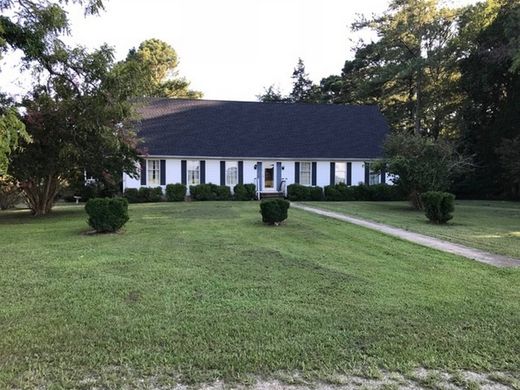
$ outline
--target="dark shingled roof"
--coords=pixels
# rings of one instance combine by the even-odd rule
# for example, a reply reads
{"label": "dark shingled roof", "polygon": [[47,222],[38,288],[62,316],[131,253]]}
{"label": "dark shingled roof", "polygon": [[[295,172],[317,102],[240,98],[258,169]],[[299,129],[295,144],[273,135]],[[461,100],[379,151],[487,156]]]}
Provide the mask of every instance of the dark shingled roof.
{"label": "dark shingled roof", "polygon": [[369,159],[381,157],[383,140],[389,129],[386,120],[376,106],[367,106],[316,104],[294,104],[224,101],[172,99],[151,99],[138,106],[138,110],[141,115],[139,135],[145,141],[144,146],[147,154],[157,156],[248,157],[326,159]]}

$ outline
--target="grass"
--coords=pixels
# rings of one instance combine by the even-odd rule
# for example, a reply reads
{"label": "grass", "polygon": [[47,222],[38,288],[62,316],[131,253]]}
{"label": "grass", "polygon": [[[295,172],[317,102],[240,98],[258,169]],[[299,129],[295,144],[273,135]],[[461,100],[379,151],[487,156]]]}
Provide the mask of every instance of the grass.
{"label": "grass", "polygon": [[382,234],[294,209],[290,210],[288,223],[276,228],[261,225],[257,202],[197,202],[192,203],[133,205],[130,211],[131,219],[122,234],[86,235],[86,217],[81,207],[58,207],[51,216],[35,220],[23,211],[0,212],[0,388],[13,387],[28,388],[46,385],[74,388],[98,386],[116,388],[149,377],[156,383],[182,382],[195,383],[220,378],[229,381],[247,382],[252,374],[269,377],[281,373],[299,372],[306,378],[321,378],[354,370],[406,370],[416,367],[518,372],[520,364],[520,270],[496,268],[418,246]]}
{"label": "grass", "polygon": [[451,221],[444,225],[438,225],[428,222],[423,212],[412,209],[407,202],[307,202],[308,205],[361,217],[375,221],[417,232],[494,253],[520,258],[520,203],[496,201],[456,201],[454,217]]}

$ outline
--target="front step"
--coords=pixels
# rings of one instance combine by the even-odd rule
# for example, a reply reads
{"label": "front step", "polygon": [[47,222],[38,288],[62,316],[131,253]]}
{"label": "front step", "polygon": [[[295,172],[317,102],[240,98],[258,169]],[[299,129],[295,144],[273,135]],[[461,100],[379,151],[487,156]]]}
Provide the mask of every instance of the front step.
{"label": "front step", "polygon": [[260,199],[264,199],[279,198],[283,198],[285,197],[284,192],[260,192]]}

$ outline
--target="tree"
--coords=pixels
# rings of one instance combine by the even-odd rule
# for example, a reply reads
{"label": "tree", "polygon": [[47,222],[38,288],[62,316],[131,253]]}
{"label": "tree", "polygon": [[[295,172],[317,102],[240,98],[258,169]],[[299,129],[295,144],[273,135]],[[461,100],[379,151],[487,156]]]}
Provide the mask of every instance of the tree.
{"label": "tree", "polygon": [[43,215],[50,212],[55,198],[61,186],[87,171],[89,175],[98,178],[108,174],[118,177],[123,171],[134,174],[137,157],[136,140],[131,124],[132,114],[132,106],[129,100],[133,91],[125,85],[125,80],[112,71],[113,65],[113,50],[104,46],[92,53],[80,48],[62,52],[62,59],[57,70],[53,67],[45,84],[36,86],[31,95],[24,100],[23,105],[26,110],[23,120],[28,132],[32,138],[32,143],[22,143],[23,148],[11,154],[11,174],[19,182],[34,215]]}
{"label": "tree", "polygon": [[[516,179],[502,173],[510,171],[504,158],[514,158],[514,154],[506,153],[507,146],[520,135],[520,70],[516,65],[520,50],[520,42],[517,35],[520,30],[520,1],[514,0],[501,3],[495,15],[493,11],[495,7],[476,6],[468,10],[463,27],[471,39],[471,44],[468,48],[468,54],[460,63],[461,72],[460,89],[465,93],[460,117],[461,125],[460,141],[466,152],[475,155],[475,162],[478,167],[478,175],[461,178],[462,184],[467,192],[495,196],[511,192],[511,184]],[[493,6],[497,2],[491,2]]]}
{"label": "tree", "polygon": [[[68,21],[66,11],[60,6],[68,3],[68,0],[55,1],[43,0],[24,1],[20,0],[13,0],[9,1],[0,1],[0,39],[0,56],[4,54],[9,50],[21,50],[24,54],[24,62],[27,64],[31,62],[49,62],[51,55],[50,49],[58,40],[58,35],[68,31]],[[29,138],[26,131],[12,102],[2,96],[0,100],[0,175],[6,175],[9,154],[16,148],[21,141],[27,142]],[[97,14],[103,7],[102,0],[78,0],[74,2],[85,6],[85,14]]]}
{"label": "tree", "polygon": [[385,158],[383,163],[386,167],[387,172],[395,176],[394,184],[400,186],[403,192],[409,194],[410,201],[414,207],[422,209],[421,194],[428,191],[447,191],[451,186],[455,177],[470,170],[472,166],[470,158],[460,155],[452,142],[445,140],[435,140],[418,134],[394,133],[387,138],[384,145],[384,152]]}
{"label": "tree", "polygon": [[139,97],[159,97],[182,98],[189,98],[193,99],[202,97],[202,92],[191,90],[189,88],[190,83],[184,78],[178,76],[176,69],[178,65],[178,58],[174,49],[167,43],[158,39],[148,39],[140,44],[138,49],[131,49],[128,54],[126,60],[118,64],[118,68],[117,72],[131,74],[134,82],[138,87],[137,89]]}
{"label": "tree", "polygon": [[496,151],[499,157],[499,161],[502,169],[502,173],[501,177],[504,183],[508,183],[509,188],[506,188],[510,193],[512,197],[516,199],[520,198],[520,135],[513,139],[503,139]]}
{"label": "tree", "polygon": [[263,94],[259,95],[256,96],[259,101],[264,102],[275,102],[284,103],[288,102],[288,99],[282,95],[281,91],[278,88],[273,85],[270,86],[264,89],[264,90]]}

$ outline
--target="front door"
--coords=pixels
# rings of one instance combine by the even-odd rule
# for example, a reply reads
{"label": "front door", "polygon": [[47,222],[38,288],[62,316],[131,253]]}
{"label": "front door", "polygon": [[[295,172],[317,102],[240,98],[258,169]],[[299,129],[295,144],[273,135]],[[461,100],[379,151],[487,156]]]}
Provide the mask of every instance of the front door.
{"label": "front door", "polygon": [[264,186],[266,190],[274,190],[274,166],[267,164],[267,165],[264,169]]}

